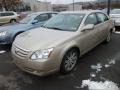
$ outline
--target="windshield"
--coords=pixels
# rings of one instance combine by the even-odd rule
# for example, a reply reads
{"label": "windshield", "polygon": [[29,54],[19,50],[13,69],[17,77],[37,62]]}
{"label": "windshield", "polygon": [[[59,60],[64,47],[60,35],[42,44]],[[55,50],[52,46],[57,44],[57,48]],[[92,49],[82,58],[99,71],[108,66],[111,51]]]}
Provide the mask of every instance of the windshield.
{"label": "windshield", "polygon": [[20,23],[26,24],[30,22],[35,16],[36,15],[32,14],[30,15],[29,15],[25,18],[20,21]]}
{"label": "windshield", "polygon": [[114,9],[116,10],[112,10],[111,13],[112,14],[120,14],[120,9]]}
{"label": "windshield", "polygon": [[43,27],[51,29],[54,29],[66,31],[76,31],[78,28],[84,16],[84,14],[60,14],[56,16],[51,19],[43,25]]}

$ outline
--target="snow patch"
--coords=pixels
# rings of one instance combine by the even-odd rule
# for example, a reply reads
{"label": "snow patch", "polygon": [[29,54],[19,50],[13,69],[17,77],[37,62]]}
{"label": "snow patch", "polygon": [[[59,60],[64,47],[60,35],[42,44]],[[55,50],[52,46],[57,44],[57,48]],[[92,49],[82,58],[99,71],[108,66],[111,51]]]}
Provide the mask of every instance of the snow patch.
{"label": "snow patch", "polygon": [[76,89],[81,89],[81,87],[79,86],[75,86]]}
{"label": "snow patch", "polygon": [[0,50],[0,54],[7,52],[3,50],[1,52]]}
{"label": "snow patch", "polygon": [[96,70],[96,74],[97,73],[101,72],[103,67],[107,68],[110,67],[110,66],[115,64],[117,62],[113,59],[111,59],[108,63],[108,64],[103,65],[100,63],[99,63],[96,65],[91,65],[91,69]]}
{"label": "snow patch", "polygon": [[96,78],[96,74],[94,73],[90,73],[90,76],[94,78],[95,76]]}
{"label": "snow patch", "polygon": [[111,64],[115,64],[117,62],[114,60],[112,60],[108,63]]}
{"label": "snow patch", "polygon": [[102,69],[110,67],[110,66],[115,64],[116,63],[115,59],[109,59],[108,63],[107,64],[103,64],[99,63],[96,65],[91,65],[91,69],[94,70],[95,70],[95,72],[91,72],[90,75],[90,77],[91,79],[85,80],[82,81],[82,83],[81,88],[85,88],[86,87],[90,90],[120,90],[120,89],[117,85],[117,84],[104,78],[105,77],[101,77],[102,80],[104,80],[104,82],[100,81],[101,82],[93,81],[92,81],[92,78],[96,78],[98,73],[101,73],[99,72],[103,70]]}
{"label": "snow patch", "polygon": [[119,89],[116,83],[112,82],[113,81],[109,81],[101,82],[103,81],[97,82],[89,80],[83,80],[82,83],[81,88],[88,87],[89,90],[119,90]]}
{"label": "snow patch", "polygon": [[114,32],[117,34],[120,34],[120,32],[118,31]]}
{"label": "snow patch", "polygon": [[111,66],[109,64],[105,64],[105,68],[107,68]]}
{"label": "snow patch", "polygon": [[110,66],[115,64],[117,62],[113,59],[112,59],[107,63],[109,64],[105,64],[105,68],[111,67]]}
{"label": "snow patch", "polygon": [[91,65],[91,69],[97,70],[96,71],[96,73],[100,72],[103,66],[101,66],[103,65],[99,63],[96,65]]}

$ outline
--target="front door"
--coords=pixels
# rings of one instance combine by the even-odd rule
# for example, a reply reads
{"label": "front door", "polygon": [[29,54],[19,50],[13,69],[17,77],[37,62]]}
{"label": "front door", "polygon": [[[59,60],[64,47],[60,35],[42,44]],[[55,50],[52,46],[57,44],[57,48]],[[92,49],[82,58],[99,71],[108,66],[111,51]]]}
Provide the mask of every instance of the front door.
{"label": "front door", "polygon": [[94,24],[95,26],[93,30],[86,30],[81,32],[80,39],[80,48],[83,55],[85,53],[94,47],[96,46],[97,42],[97,40],[100,40],[97,38],[100,38],[96,35],[99,33],[99,29],[97,28],[99,28],[98,23],[98,21],[95,13],[94,13],[92,14],[91,14],[87,17],[85,21],[84,26],[90,24]]}

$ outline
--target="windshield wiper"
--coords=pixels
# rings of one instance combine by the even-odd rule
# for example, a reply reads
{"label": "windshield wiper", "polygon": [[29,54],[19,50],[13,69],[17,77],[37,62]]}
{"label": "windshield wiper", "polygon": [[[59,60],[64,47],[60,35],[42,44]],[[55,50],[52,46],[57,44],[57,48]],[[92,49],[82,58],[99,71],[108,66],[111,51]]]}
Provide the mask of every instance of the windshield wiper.
{"label": "windshield wiper", "polygon": [[56,27],[47,27],[45,28],[52,29],[63,30],[63,29]]}
{"label": "windshield wiper", "polygon": [[64,31],[68,31],[69,30],[65,30],[57,27],[47,27],[43,25],[41,27],[49,29],[52,29]]}

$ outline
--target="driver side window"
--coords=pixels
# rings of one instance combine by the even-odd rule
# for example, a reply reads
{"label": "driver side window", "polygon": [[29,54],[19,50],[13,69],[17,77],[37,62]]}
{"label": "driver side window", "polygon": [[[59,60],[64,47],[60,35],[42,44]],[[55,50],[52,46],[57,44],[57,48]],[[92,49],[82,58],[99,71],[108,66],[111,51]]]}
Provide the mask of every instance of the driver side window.
{"label": "driver side window", "polygon": [[48,14],[40,14],[42,15],[38,15],[35,19],[36,20],[39,22],[43,22],[49,19],[49,18]]}
{"label": "driver side window", "polygon": [[87,18],[85,22],[85,25],[92,24],[96,25],[97,23],[97,19],[95,14],[90,14]]}

